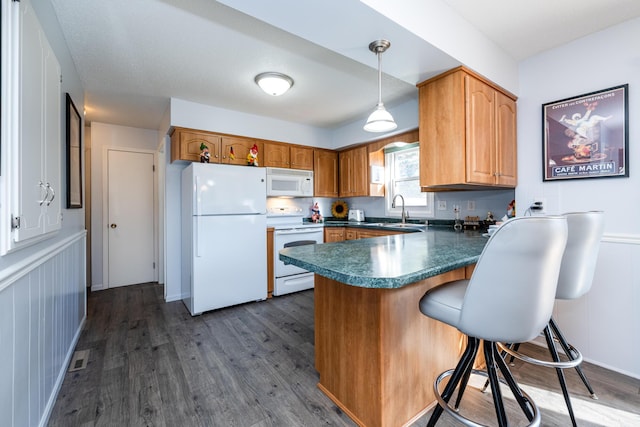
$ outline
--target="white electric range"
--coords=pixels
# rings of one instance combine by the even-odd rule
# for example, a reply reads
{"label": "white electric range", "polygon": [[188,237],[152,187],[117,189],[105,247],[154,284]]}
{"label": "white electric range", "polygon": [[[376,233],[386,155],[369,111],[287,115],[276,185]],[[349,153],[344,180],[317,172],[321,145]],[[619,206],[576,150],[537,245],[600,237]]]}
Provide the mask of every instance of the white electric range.
{"label": "white electric range", "polygon": [[276,207],[267,209],[267,227],[274,227],[274,233],[274,272],[275,278],[273,295],[277,296],[313,288],[314,284],[314,274],[296,266],[284,264],[279,258],[279,251],[285,248],[304,245],[323,243],[324,237],[323,225],[318,223],[305,222],[302,209],[293,207]]}

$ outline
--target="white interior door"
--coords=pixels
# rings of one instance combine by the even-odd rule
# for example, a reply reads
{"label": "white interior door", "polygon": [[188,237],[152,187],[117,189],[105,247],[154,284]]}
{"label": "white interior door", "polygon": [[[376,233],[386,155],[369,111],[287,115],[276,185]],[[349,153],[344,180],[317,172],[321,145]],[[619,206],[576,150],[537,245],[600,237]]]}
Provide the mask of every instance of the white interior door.
{"label": "white interior door", "polygon": [[108,273],[106,282],[109,288],[114,287],[155,281],[154,220],[154,157],[153,153],[127,151],[110,149],[108,153],[107,173],[108,177],[108,209],[106,222],[107,232],[107,265],[105,269]]}

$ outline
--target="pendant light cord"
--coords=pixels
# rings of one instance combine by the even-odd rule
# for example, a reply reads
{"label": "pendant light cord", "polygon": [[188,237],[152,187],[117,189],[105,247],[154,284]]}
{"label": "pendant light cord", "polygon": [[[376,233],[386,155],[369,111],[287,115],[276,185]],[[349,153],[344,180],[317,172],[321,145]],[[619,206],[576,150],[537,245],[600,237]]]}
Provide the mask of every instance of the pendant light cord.
{"label": "pendant light cord", "polygon": [[378,101],[378,105],[382,105],[381,86],[381,53],[379,49],[377,50],[378,64],[378,96],[379,94]]}

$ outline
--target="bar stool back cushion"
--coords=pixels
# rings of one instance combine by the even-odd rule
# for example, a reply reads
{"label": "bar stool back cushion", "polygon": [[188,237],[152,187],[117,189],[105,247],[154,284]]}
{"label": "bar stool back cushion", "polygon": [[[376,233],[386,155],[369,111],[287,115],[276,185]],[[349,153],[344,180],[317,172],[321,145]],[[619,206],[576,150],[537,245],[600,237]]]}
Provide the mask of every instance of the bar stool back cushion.
{"label": "bar stool back cushion", "polygon": [[535,338],[546,325],[551,317],[561,262],[567,239],[567,225],[566,218],[562,216],[547,216],[545,217],[519,217],[505,222],[489,239],[480,257],[466,290],[460,313],[459,325],[453,325],[467,335],[491,341],[514,342],[524,342]]}
{"label": "bar stool back cushion", "polygon": [[604,213],[600,211],[592,211],[590,212],[582,212],[566,213],[569,236],[562,262],[556,294],[556,298],[569,300],[579,298],[590,290],[593,280],[599,249],[599,243],[602,237],[604,228]]}

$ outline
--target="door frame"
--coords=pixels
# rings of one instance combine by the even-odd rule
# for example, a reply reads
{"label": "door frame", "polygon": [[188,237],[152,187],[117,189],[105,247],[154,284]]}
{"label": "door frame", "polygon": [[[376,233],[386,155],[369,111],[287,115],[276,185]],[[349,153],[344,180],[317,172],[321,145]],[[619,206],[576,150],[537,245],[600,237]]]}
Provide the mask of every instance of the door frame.
{"label": "door frame", "polygon": [[102,289],[109,289],[109,233],[109,195],[108,157],[109,151],[120,151],[145,154],[151,154],[153,158],[154,169],[152,182],[153,183],[153,257],[155,266],[153,274],[153,280],[157,282],[158,278],[159,265],[158,258],[158,216],[159,212],[158,199],[158,177],[157,170],[158,158],[156,150],[141,149],[108,145],[110,146],[103,146],[102,159],[102,218],[101,225],[103,232],[102,245],[103,259],[102,261],[103,285]]}

